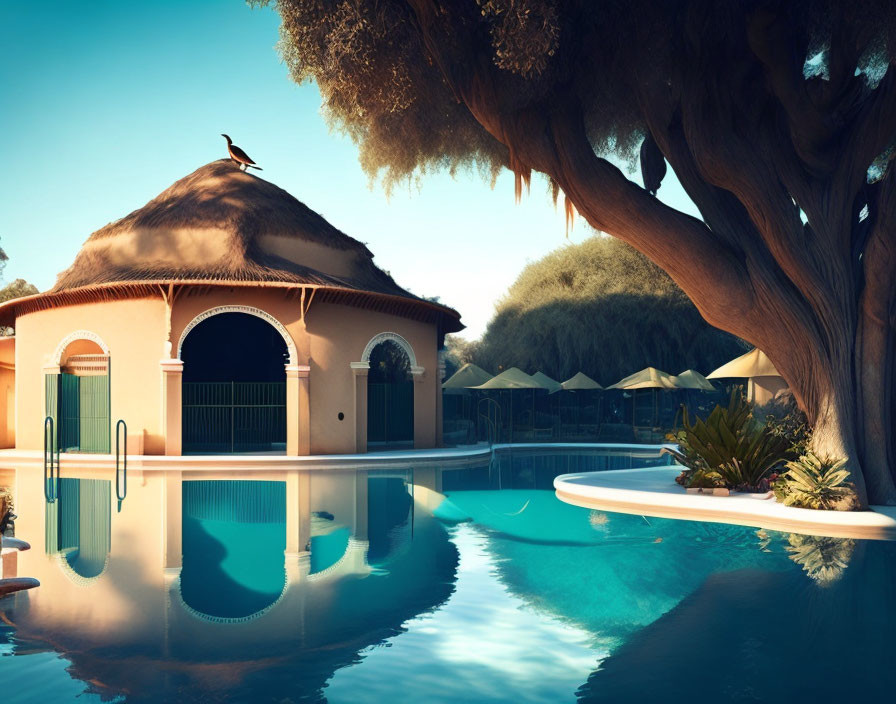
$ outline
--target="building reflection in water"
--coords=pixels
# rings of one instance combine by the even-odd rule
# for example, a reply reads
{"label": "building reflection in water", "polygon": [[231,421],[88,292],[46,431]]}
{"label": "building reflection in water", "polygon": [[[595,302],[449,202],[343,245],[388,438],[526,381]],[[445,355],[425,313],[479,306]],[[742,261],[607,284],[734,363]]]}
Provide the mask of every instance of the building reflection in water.
{"label": "building reflection in water", "polygon": [[14,625],[18,642],[64,653],[72,664],[71,673],[105,695],[125,694],[139,699],[166,698],[175,690],[180,700],[199,699],[227,689],[229,697],[261,686],[265,698],[292,692],[316,693],[336,670],[355,659],[359,651],[398,632],[405,621],[438,606],[452,593],[458,555],[442,524],[414,503],[414,494],[435,490],[436,470],[408,472],[147,472],[132,474],[128,497],[120,513],[113,511],[112,477],[98,471],[71,472],[61,481],[56,504],[44,502],[41,471],[21,468],[14,476],[19,508],[18,535],[37,535],[43,521],[46,543],[20,555],[18,571],[41,580],[41,588],[3,604],[5,615]]}

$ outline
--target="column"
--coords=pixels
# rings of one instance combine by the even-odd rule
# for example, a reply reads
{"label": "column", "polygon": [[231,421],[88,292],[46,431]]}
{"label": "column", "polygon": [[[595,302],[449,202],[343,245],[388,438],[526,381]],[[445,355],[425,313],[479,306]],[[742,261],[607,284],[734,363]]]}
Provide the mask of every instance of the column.
{"label": "column", "polygon": [[411,366],[411,374],[414,385],[413,395],[414,403],[414,448],[432,448],[435,444],[434,422],[435,410],[431,399],[426,395],[425,374],[425,368],[418,366]]}
{"label": "column", "polygon": [[442,384],[445,377],[446,366],[445,361],[445,350],[440,350],[438,354],[438,372],[435,386],[436,400],[436,438],[435,447],[442,447],[444,443],[443,438],[443,428],[444,424],[443,417],[443,399]]}
{"label": "column", "polygon": [[367,387],[369,368],[369,362],[351,362],[350,367],[352,371],[355,389],[354,398],[355,438],[355,453],[366,453],[367,449]]}
{"label": "column", "polygon": [[160,362],[162,373],[162,428],[165,440],[165,455],[172,456],[178,456],[182,454],[182,388],[183,362],[178,359],[165,359]]}
{"label": "column", "polygon": [[309,388],[310,366],[302,365],[286,364],[286,416],[287,428],[286,455],[310,455],[310,401]]}
{"label": "column", "polygon": [[286,476],[286,547],[285,551],[287,563],[297,565],[307,558],[310,544],[310,520],[311,516],[310,491],[310,475],[308,471],[290,470]]}
{"label": "column", "polygon": [[164,525],[163,546],[163,574],[172,579],[181,573],[182,561],[182,527],[183,523],[182,506],[182,475],[180,471],[168,470],[163,473],[163,504],[164,508],[163,517]]}

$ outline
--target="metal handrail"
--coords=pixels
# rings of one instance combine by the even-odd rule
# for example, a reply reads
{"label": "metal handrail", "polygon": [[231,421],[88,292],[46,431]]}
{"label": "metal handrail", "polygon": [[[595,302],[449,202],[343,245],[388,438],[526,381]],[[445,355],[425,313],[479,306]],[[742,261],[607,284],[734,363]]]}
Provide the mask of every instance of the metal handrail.
{"label": "metal handrail", "polygon": [[[489,398],[481,398],[477,404],[477,416],[485,420],[489,429],[489,443],[490,447],[498,441],[498,429],[500,426],[501,406],[493,399]],[[484,403],[495,406],[495,422],[485,413],[480,410],[480,406]]]}
{"label": "metal handrail", "polygon": [[[60,450],[55,431],[55,419],[51,416],[46,416],[44,424],[44,491],[45,499],[48,504],[55,503],[58,495],[59,457]],[[55,463],[53,458],[54,449],[56,454]]]}
{"label": "metal handrail", "polygon": [[[118,500],[118,511],[120,512],[122,504],[127,495],[127,424],[123,419],[119,419],[116,424],[115,435],[116,469],[116,496]],[[124,454],[121,453],[121,429],[123,425],[124,431]]]}

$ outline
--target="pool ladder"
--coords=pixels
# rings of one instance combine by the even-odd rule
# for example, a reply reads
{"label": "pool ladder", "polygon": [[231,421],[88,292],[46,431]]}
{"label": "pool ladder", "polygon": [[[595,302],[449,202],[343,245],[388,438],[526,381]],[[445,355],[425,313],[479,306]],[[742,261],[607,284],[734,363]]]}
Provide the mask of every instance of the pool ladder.
{"label": "pool ladder", "polygon": [[[122,504],[127,495],[127,424],[123,419],[119,419],[116,424],[115,433],[116,482],[116,495],[118,502],[118,511],[121,512]],[[123,454],[121,450],[122,428],[124,429],[123,438]]]}
{"label": "pool ladder", "polygon": [[55,419],[51,416],[46,416],[44,423],[44,454],[43,458],[44,480],[44,493],[47,504],[51,504],[56,502],[58,495],[58,487],[60,460],[60,449],[55,430]]}

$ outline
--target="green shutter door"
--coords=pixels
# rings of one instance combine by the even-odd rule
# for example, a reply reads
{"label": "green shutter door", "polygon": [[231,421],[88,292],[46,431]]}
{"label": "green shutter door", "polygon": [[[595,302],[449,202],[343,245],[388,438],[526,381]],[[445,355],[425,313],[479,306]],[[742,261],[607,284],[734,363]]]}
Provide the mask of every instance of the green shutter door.
{"label": "green shutter door", "polygon": [[102,453],[110,453],[110,429],[109,384],[108,375],[79,377],[80,384],[78,389],[79,409],[79,447],[81,452]]}
{"label": "green shutter door", "polygon": [[78,451],[80,446],[80,399],[79,394],[80,378],[71,374],[61,373],[59,412],[59,435],[62,452]]}

